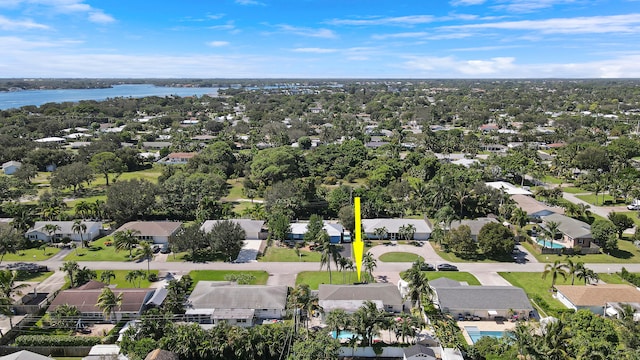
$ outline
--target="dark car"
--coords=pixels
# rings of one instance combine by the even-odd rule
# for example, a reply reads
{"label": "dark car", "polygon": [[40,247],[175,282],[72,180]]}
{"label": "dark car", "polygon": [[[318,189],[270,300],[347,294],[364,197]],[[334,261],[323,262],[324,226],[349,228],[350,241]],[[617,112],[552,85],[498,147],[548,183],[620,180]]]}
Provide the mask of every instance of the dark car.
{"label": "dark car", "polygon": [[422,271],[435,271],[436,269],[434,265],[426,263],[422,263],[424,264],[421,264],[420,269]]}
{"label": "dark car", "polygon": [[162,254],[169,254],[171,251],[170,247],[168,246],[163,246],[160,252]]}
{"label": "dark car", "polygon": [[439,264],[437,267],[438,271],[458,271],[458,269],[456,266],[446,263],[442,263],[444,264]]}
{"label": "dark car", "polygon": [[153,253],[155,254],[160,252],[161,250],[161,246],[157,245],[154,245],[153,248]]}

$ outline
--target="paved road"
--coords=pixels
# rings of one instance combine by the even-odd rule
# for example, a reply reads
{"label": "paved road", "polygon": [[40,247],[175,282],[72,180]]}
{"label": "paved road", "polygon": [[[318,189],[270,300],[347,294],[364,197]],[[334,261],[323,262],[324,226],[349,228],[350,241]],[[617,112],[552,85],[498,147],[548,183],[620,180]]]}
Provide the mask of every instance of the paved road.
{"label": "paved road", "polygon": [[[621,212],[630,211],[624,206],[596,206],[589,203],[578,198],[576,195],[582,195],[580,194],[574,194],[563,192],[563,198],[573,203],[577,204],[581,204],[588,205],[591,212],[602,217],[607,218],[610,212],[614,211],[617,212]],[[591,193],[587,193],[586,196]]]}

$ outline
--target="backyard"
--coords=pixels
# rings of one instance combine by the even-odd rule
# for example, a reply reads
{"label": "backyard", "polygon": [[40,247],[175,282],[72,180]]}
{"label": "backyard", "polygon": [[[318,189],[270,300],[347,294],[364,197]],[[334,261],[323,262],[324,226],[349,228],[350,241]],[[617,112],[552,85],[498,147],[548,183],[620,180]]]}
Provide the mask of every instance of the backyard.
{"label": "backyard", "polygon": [[[580,261],[586,263],[640,263],[640,250],[634,245],[632,241],[626,240],[618,240],[618,249],[612,251],[608,254],[603,254],[573,255],[572,257],[574,261]],[[567,255],[541,254],[538,246],[525,242],[520,243],[540,262],[544,262],[546,263],[564,259]]]}

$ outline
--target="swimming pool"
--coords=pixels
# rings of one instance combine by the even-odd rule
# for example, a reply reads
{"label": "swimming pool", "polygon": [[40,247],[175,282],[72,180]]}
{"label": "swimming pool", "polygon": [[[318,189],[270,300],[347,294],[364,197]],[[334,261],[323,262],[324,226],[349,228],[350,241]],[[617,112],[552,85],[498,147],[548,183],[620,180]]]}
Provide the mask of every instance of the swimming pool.
{"label": "swimming pool", "polygon": [[553,242],[540,239],[535,240],[538,244],[539,245],[543,247],[551,248],[556,249],[563,248],[565,247],[561,244],[557,242]]}
{"label": "swimming pool", "polygon": [[[354,336],[358,338],[360,338],[360,336],[349,331],[343,330],[344,331],[340,331],[339,335],[337,338],[337,339],[342,340],[348,340],[352,338]],[[331,332],[331,336],[334,338],[336,338],[336,331],[334,330],[332,331]]]}
{"label": "swimming pool", "polygon": [[482,337],[488,337],[501,338],[505,336],[507,334],[503,331],[481,331],[476,327],[465,327],[465,329],[474,344]]}

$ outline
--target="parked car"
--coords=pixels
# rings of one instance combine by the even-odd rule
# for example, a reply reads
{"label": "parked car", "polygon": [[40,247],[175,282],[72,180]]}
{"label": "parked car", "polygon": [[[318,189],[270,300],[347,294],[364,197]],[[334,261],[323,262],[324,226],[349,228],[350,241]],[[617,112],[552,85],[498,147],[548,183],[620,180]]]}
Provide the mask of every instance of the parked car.
{"label": "parked car", "polygon": [[153,253],[155,254],[160,252],[161,251],[161,247],[158,245],[154,245],[153,248]]}
{"label": "parked car", "polygon": [[441,264],[440,263],[437,267],[438,271],[458,271],[458,270],[457,266],[451,264],[445,263]]}
{"label": "parked car", "polygon": [[424,264],[421,264],[421,271],[435,271],[436,269],[434,265],[426,263],[422,263]]}
{"label": "parked car", "polygon": [[161,254],[168,254],[172,251],[171,250],[169,246],[163,246],[161,250],[160,251]]}

